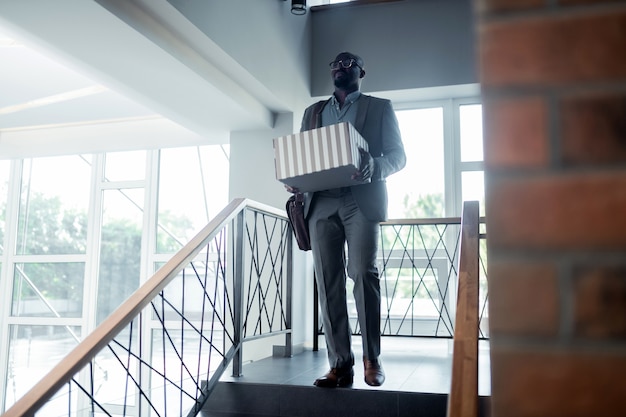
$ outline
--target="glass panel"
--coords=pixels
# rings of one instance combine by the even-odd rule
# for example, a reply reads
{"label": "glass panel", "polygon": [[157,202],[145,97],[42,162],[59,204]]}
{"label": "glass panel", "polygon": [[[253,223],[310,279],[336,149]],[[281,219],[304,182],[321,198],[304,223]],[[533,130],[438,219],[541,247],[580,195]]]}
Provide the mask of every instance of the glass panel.
{"label": "glass panel", "polygon": [[[228,351],[231,346],[230,340],[224,340],[224,335],[220,332],[214,332],[210,343],[195,330],[189,330],[190,325],[182,329],[155,329],[152,333],[152,349],[150,362],[153,369],[151,383],[151,400],[157,410],[165,410],[162,414],[166,416],[175,415],[183,415],[181,411],[189,409],[193,404],[193,399],[180,394],[181,387],[188,392],[196,392],[198,382],[191,378],[188,374],[194,375],[197,371],[200,381],[208,380],[211,375],[223,365],[224,353]],[[180,372],[180,357],[183,356],[187,372]],[[166,398],[176,398],[177,401],[166,401]]]}
{"label": "glass panel", "polygon": [[[93,368],[93,381],[96,388],[95,397],[99,404],[104,404],[109,412],[113,409],[112,405],[135,407],[138,401],[137,390],[132,380],[141,381],[143,377],[139,375],[140,368],[138,359],[142,354],[139,348],[139,335],[140,331],[137,319],[115,337],[115,342],[110,343],[96,355]],[[132,413],[126,415],[137,415],[136,410]]]}
{"label": "glass panel", "polygon": [[4,236],[6,224],[6,216],[7,198],[10,167],[10,161],[0,161],[0,256],[4,251]]}
{"label": "glass panel", "polygon": [[406,110],[396,112],[399,123],[408,163],[404,169],[390,176],[387,180],[389,196],[389,219],[407,218],[444,217],[444,202],[445,188],[444,163],[443,107],[431,108]]}
{"label": "glass panel", "polygon": [[184,316],[186,320],[201,322],[213,329],[220,326],[219,321],[224,314],[228,301],[226,300],[224,279],[218,272],[219,265],[214,262],[207,264],[200,256],[177,275],[163,291],[163,299],[157,297],[152,314],[154,320],[179,320]]}
{"label": "glass panel", "polygon": [[484,173],[483,171],[466,171],[461,173],[462,187],[462,201],[479,201],[479,210],[480,216],[485,216],[485,206]]}
{"label": "glass panel", "polygon": [[488,277],[487,273],[488,269],[487,243],[486,239],[481,239],[479,243],[479,254],[480,258],[479,277],[479,337],[489,337],[489,316],[488,293]]}
{"label": "glass panel", "polygon": [[[10,161],[0,161],[0,257],[4,251],[4,239],[6,224],[6,215],[8,187],[10,167]],[[3,277],[2,274],[3,268],[1,257],[0,260],[0,289],[2,286]]]}
{"label": "glass panel", "polygon": [[80,156],[63,156],[65,157],[43,158],[24,160],[17,237],[17,254],[84,254],[86,250],[87,218],[89,199],[91,167],[89,161]]}
{"label": "glass panel", "polygon": [[130,294],[138,288],[140,280],[141,248],[143,220],[143,207],[144,193],[143,189],[121,189],[103,191],[103,211],[100,260],[98,287],[98,298],[97,319],[99,323],[124,301]]}
{"label": "glass panel", "polygon": [[169,149],[160,150],[158,218],[157,241],[157,253],[173,253],[177,251],[205,226],[228,202],[229,167],[228,146],[214,145],[210,146]]}
{"label": "glass panel", "polygon": [[122,181],[145,180],[146,161],[146,151],[134,151],[130,152],[121,152],[107,153],[105,156],[105,181]]}
{"label": "glass panel", "polygon": [[13,297],[11,315],[19,317],[81,317],[83,298],[84,276],[84,263],[26,263],[15,265],[14,274]]}
{"label": "glass panel", "polygon": [[460,122],[461,162],[476,161],[483,161],[483,142],[482,119],[482,105],[478,104],[464,105],[459,106]]}
{"label": "glass panel", "polygon": [[[381,229],[382,242],[379,269],[382,273],[381,278],[381,329],[384,335],[405,336],[452,336],[452,322],[454,311],[454,292],[452,288],[456,276],[459,230],[459,225],[433,224],[435,225],[384,225]],[[358,328],[356,310],[351,291],[353,285],[350,279],[347,286],[351,321],[353,330]]]}
{"label": "glass panel", "polygon": [[[7,409],[13,404],[40,380],[67,354],[78,344],[77,339],[81,337],[80,327],[43,325],[10,325],[9,330],[9,343],[6,400]],[[54,414],[39,413],[43,415],[60,415]],[[67,399],[64,406],[67,411]]]}

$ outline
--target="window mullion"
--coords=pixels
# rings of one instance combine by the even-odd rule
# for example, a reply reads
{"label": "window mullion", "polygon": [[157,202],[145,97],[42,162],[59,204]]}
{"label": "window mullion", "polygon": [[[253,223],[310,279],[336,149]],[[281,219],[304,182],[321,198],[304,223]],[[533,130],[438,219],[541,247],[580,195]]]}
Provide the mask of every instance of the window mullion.
{"label": "window mullion", "polygon": [[87,242],[87,258],[85,268],[85,280],[84,305],[83,309],[84,315],[85,330],[84,334],[87,334],[96,327],[97,315],[98,274],[99,266],[101,239],[102,216],[103,212],[102,207],[102,201],[104,170],[104,165],[105,159],[104,154],[93,155],[93,160],[91,174],[90,197],[88,217]]}
{"label": "window mullion", "polygon": [[455,110],[452,99],[448,99],[443,103],[444,117],[443,115],[444,127],[444,173],[445,177],[444,181],[445,185],[445,216],[460,216],[459,206],[460,196],[460,172],[458,168],[458,163],[460,160],[460,143],[458,129],[455,122],[458,120],[458,114]]}
{"label": "window mullion", "polygon": [[17,223],[19,202],[19,192],[21,180],[21,173],[23,165],[23,159],[18,160],[12,160],[10,164],[5,217],[5,226],[2,259],[2,266],[0,284],[0,293],[3,298],[0,304],[0,365],[0,370],[2,373],[0,376],[4,382],[0,384],[0,412],[6,409],[5,403],[8,385],[7,382],[8,378],[7,367],[9,351],[9,331],[8,318],[10,314],[12,304],[14,260],[15,254]]}

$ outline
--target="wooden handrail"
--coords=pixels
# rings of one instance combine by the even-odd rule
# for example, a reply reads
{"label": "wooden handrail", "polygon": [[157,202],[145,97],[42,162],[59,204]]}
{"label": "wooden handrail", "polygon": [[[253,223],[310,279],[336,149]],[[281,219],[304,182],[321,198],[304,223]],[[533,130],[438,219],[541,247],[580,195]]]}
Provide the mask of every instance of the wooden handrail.
{"label": "wooden handrail", "polygon": [[479,206],[477,201],[469,201],[464,203],[461,224],[457,305],[454,331],[451,388],[448,398],[447,417],[478,417],[478,327],[479,311],[478,307],[479,271]]}
{"label": "wooden handrail", "polygon": [[31,417],[38,410],[76,374],[84,367],[126,327],[177,275],[188,263],[192,261],[211,239],[242,210],[247,207],[253,208],[263,212],[285,217],[285,213],[269,206],[243,198],[233,200],[193,238],[149,279],[123,302],[120,306],[66,356],[41,380],[13,405],[1,417]]}

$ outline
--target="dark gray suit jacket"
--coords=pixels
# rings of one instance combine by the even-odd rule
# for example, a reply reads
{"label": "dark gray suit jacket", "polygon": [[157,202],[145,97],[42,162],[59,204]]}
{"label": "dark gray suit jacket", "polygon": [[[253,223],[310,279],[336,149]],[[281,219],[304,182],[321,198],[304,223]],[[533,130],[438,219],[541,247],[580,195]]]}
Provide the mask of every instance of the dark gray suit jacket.
{"label": "dark gray suit jacket", "polygon": [[[351,191],[359,208],[370,221],[383,221],[387,219],[387,194],[385,178],[405,167],[406,158],[397,120],[390,101],[385,99],[370,96],[362,94],[358,101],[358,110],[354,127],[368,143],[369,151],[374,159],[374,172],[370,183],[351,186]],[[305,110],[302,122],[301,131],[314,129],[322,126],[322,109],[331,100],[324,100],[312,105]],[[315,192],[305,194],[305,216],[307,216],[315,198]]]}

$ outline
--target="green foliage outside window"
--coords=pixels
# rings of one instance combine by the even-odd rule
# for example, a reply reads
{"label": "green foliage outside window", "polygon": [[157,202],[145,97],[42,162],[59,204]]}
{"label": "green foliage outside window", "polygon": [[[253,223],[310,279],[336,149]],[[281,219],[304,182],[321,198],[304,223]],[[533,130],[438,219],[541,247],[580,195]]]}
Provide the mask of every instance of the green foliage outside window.
{"label": "green foliage outside window", "polygon": [[404,217],[412,219],[419,218],[439,218],[444,216],[444,198],[443,194],[438,193],[436,194],[431,194],[421,195],[416,199],[412,196],[408,194],[405,195],[402,203],[404,207]]}
{"label": "green foliage outside window", "polygon": [[86,250],[87,216],[85,212],[65,207],[60,197],[46,197],[40,193],[26,193],[27,197],[22,202],[18,221],[17,244],[17,253],[27,255],[39,255],[84,254]]}
{"label": "green foliage outside window", "polygon": [[165,211],[160,213],[159,214],[159,219],[157,238],[157,253],[175,253],[181,249],[187,242],[182,242],[178,237],[183,236],[187,236],[192,229],[193,231],[193,224],[192,220],[186,217],[177,215],[169,211]]}
{"label": "green foliage outside window", "polygon": [[[85,276],[85,262],[26,262],[16,266],[14,273],[13,298],[13,313],[22,316],[30,315],[47,316],[58,314],[69,317],[81,317]],[[84,255],[87,250],[87,212],[64,206],[60,197],[47,197],[40,193],[30,193],[30,198],[21,205],[28,208],[20,210],[17,233],[17,253],[27,255]],[[142,228],[129,219],[118,218],[110,220],[102,227],[98,277],[98,322],[105,318],[139,286],[141,260]],[[175,236],[184,236],[184,232],[190,228],[192,223],[187,217],[164,213],[159,217],[167,226],[167,233],[159,234],[157,246],[175,253],[185,242],[180,242]],[[4,224],[6,204],[0,200],[0,227]],[[49,306],[45,306],[42,297],[57,308],[66,304],[73,306],[53,312]],[[29,300],[35,303],[36,308],[24,307]]]}

